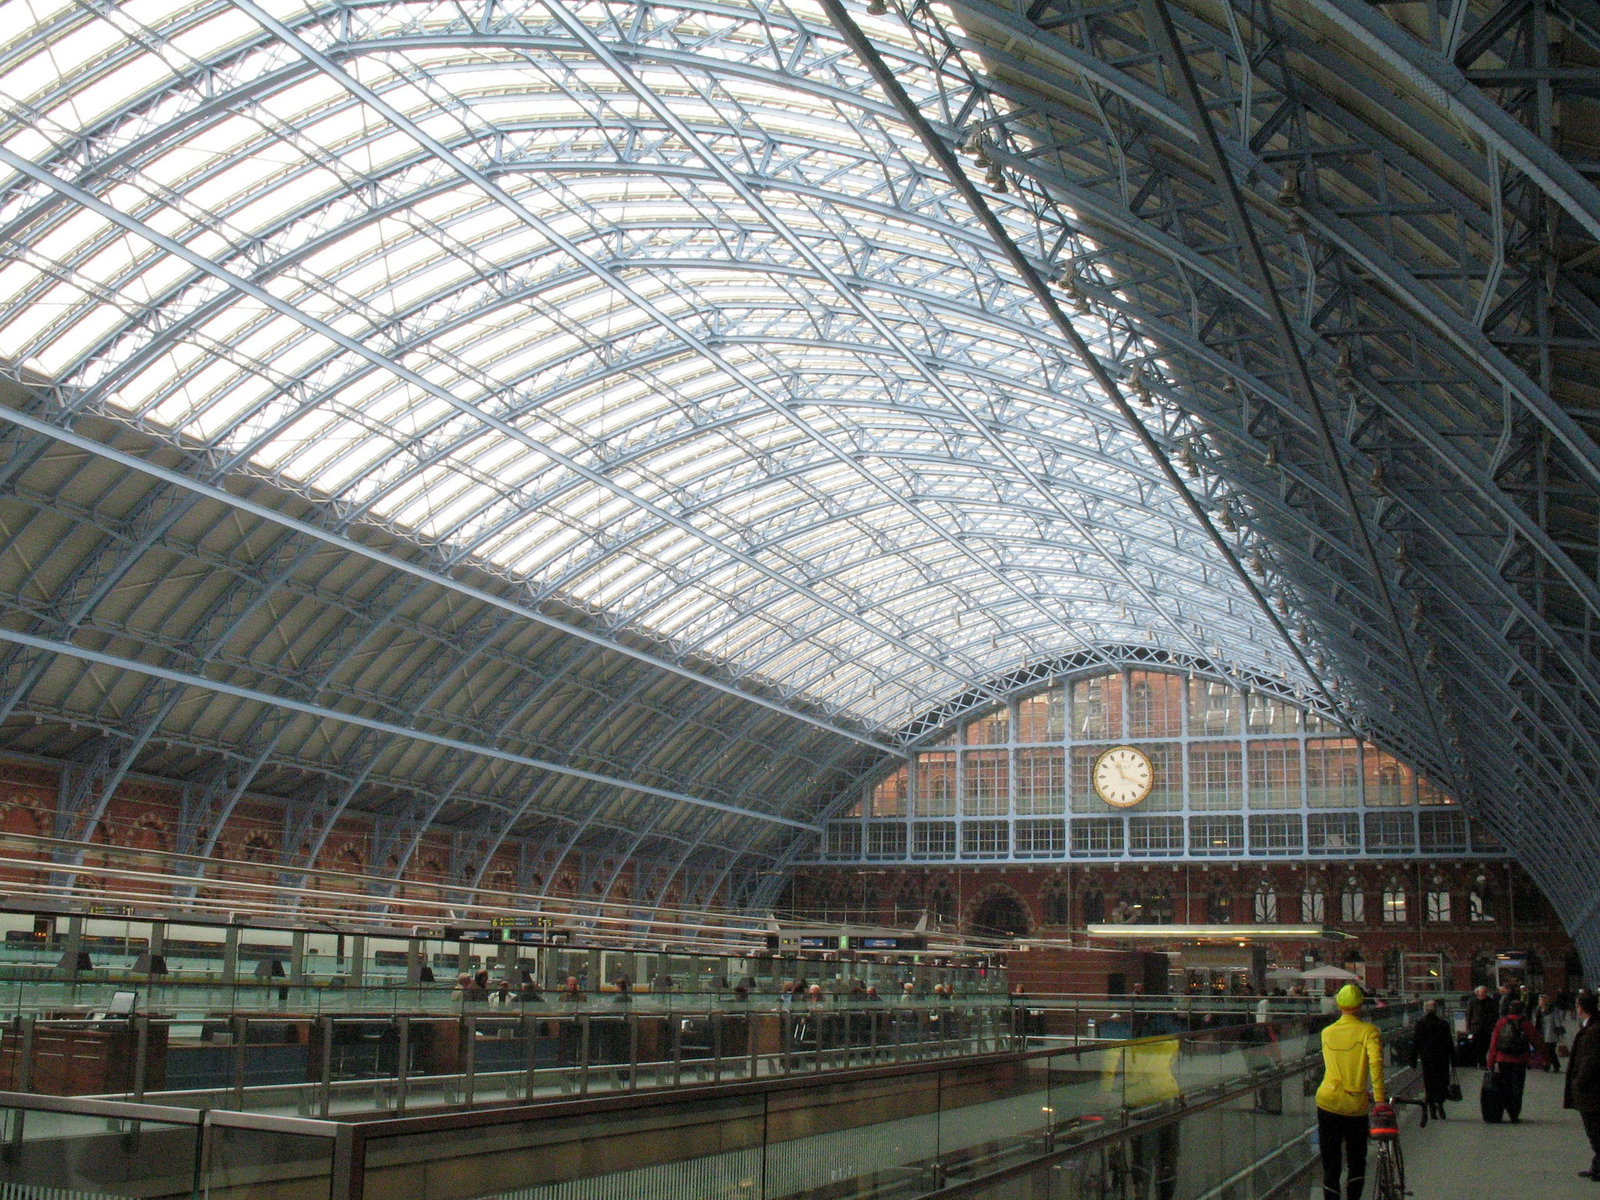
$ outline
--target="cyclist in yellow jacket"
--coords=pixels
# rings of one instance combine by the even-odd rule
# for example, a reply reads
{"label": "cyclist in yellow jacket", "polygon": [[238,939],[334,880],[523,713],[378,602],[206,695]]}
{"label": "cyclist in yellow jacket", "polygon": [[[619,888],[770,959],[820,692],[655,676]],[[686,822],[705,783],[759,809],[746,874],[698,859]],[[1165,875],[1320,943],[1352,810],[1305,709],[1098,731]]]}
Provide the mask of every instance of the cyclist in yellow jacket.
{"label": "cyclist in yellow jacket", "polygon": [[1324,1200],[1340,1200],[1341,1157],[1349,1160],[1344,1200],[1360,1200],[1365,1182],[1369,1107],[1368,1090],[1379,1106],[1386,1102],[1382,1063],[1382,1047],[1378,1029],[1358,1016],[1366,995],[1357,984],[1345,984],[1334,998],[1342,1016],[1323,1030],[1320,1038],[1325,1074],[1316,1094],[1318,1132],[1324,1181]]}
{"label": "cyclist in yellow jacket", "polygon": [[[1175,1036],[1142,1036],[1145,1024],[1136,1017],[1133,1024],[1135,1039],[1108,1053],[1102,1073],[1102,1088],[1120,1098],[1122,1108],[1140,1109],[1173,1101],[1183,1093],[1173,1070],[1181,1047]],[[1173,1121],[1130,1139],[1129,1158],[1136,1196],[1147,1197],[1154,1191],[1154,1200],[1175,1200],[1179,1154],[1179,1122]]]}

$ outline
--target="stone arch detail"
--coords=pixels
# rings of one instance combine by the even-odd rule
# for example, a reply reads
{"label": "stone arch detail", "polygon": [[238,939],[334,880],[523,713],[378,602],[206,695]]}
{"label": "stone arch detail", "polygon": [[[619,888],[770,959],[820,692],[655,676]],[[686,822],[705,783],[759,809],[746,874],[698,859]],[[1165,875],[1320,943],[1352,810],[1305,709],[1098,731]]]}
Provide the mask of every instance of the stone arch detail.
{"label": "stone arch detail", "polygon": [[[1016,935],[1025,935],[1038,925],[1038,920],[1029,903],[1018,891],[1008,885],[996,882],[986,885],[963,910],[961,925],[964,930],[978,932],[978,926],[984,926],[982,932],[1004,929]],[[1014,927],[1020,923],[1021,928]]]}

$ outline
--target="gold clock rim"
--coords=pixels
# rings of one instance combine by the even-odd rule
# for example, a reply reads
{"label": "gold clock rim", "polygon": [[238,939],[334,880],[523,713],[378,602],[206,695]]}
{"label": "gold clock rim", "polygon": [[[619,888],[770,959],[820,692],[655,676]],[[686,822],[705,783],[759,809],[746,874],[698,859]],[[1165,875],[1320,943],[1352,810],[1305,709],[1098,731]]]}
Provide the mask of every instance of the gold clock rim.
{"label": "gold clock rim", "polygon": [[[1148,797],[1154,786],[1154,764],[1149,755],[1134,745],[1120,744],[1106,748],[1096,757],[1090,771],[1091,780],[1097,796],[1105,803],[1115,808],[1131,808],[1136,806]],[[1135,798],[1124,801],[1114,800],[1105,795],[1097,778],[1099,765],[1103,759],[1120,750],[1126,750],[1136,755],[1144,761],[1150,772],[1150,780]]]}

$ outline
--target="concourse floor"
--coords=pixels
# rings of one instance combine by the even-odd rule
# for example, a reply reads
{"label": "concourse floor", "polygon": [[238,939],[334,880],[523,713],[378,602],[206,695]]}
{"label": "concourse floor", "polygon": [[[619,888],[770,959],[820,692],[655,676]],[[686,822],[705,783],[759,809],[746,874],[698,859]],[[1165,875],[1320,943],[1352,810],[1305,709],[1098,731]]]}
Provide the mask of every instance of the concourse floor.
{"label": "concourse floor", "polygon": [[[1407,1188],[1415,1200],[1452,1200],[1494,1194],[1553,1200],[1600,1200],[1600,1184],[1576,1175],[1589,1166],[1590,1152],[1578,1113],[1561,1108],[1563,1075],[1533,1071],[1529,1072],[1520,1124],[1486,1124],[1479,1115],[1478,1096],[1481,1073],[1475,1070],[1460,1071],[1463,1101],[1446,1105],[1448,1120],[1431,1120],[1425,1130],[1418,1128],[1420,1109],[1404,1105],[1401,1141],[1405,1159]],[[1308,1193],[1315,1200],[1321,1200],[1320,1173]],[[1366,1200],[1373,1195],[1369,1172]]]}

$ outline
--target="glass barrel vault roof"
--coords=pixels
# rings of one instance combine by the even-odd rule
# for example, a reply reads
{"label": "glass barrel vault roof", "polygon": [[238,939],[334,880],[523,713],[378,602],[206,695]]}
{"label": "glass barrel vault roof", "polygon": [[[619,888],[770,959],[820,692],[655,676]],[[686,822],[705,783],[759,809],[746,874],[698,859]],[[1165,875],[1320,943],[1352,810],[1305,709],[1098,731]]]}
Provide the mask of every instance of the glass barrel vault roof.
{"label": "glass barrel vault roof", "polygon": [[[914,136],[812,4],[325,4],[144,0],[95,8],[39,1],[2,4],[0,168],[0,355],[69,409],[110,414],[438,548],[447,560],[486,563],[546,599],[601,612],[612,634],[639,630],[866,730],[885,731],[1023,665],[1108,645],[1173,645],[1278,676],[1270,630],[1141,447]],[[915,97],[936,109],[933,70],[896,20],[857,14]],[[1079,331],[1107,361],[1125,356],[1128,331],[1086,316]],[[992,198],[1020,245],[1039,241],[1026,208]],[[1155,410],[1149,429],[1168,448],[1188,438],[1181,413]]]}

